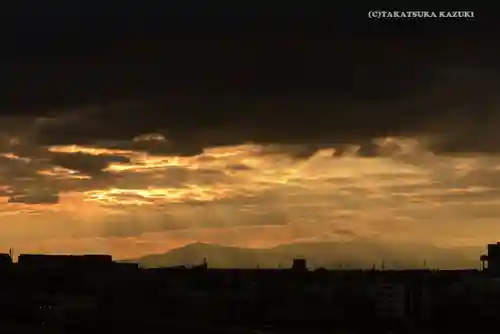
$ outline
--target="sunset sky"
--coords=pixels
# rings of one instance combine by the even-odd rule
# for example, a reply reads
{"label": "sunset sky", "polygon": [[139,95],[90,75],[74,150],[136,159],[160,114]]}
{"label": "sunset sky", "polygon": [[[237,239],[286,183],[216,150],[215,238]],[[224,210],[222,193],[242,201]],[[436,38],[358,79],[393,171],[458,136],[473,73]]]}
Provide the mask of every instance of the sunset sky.
{"label": "sunset sky", "polygon": [[[160,34],[157,26],[120,34],[119,23],[104,38],[92,27],[67,28],[62,24],[39,25],[40,16],[25,26],[13,25],[27,43],[5,43],[9,49],[0,59],[5,89],[0,108],[0,251],[63,253],[110,253],[116,258],[130,258],[161,252],[196,241],[247,247],[266,247],[301,241],[344,241],[366,238],[381,242],[428,243],[441,246],[482,245],[500,239],[500,108],[499,52],[493,45],[475,38],[477,22],[462,22],[415,28],[388,26],[366,20],[362,10],[355,24],[342,22],[325,29],[328,19],[309,18],[319,33],[299,32],[291,19],[286,21],[293,33],[286,35],[286,24],[268,34],[238,26],[240,37],[230,36],[230,23],[219,30],[211,29],[211,38]],[[147,30],[158,34],[146,40]],[[78,28],[87,34],[74,34]]]}

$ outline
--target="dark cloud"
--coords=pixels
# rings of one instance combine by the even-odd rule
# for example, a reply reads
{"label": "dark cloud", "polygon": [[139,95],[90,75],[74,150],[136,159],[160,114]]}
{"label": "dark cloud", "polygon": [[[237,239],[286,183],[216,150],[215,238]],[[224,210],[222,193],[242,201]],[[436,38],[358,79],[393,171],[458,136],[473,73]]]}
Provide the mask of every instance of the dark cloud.
{"label": "dark cloud", "polygon": [[203,152],[203,147],[198,143],[191,143],[187,142],[175,144],[170,142],[166,143],[155,141],[150,141],[146,142],[135,142],[129,145],[124,145],[122,146],[118,145],[114,148],[123,149],[129,149],[154,155],[161,155],[184,156],[192,156],[197,155]]}
{"label": "dark cloud", "polygon": [[264,155],[269,154],[285,154],[293,158],[300,159],[306,159],[310,157],[325,145],[317,144],[278,144],[274,143],[274,144],[267,145],[260,148],[260,153]]}
{"label": "dark cloud", "polygon": [[253,168],[247,165],[243,164],[239,163],[241,164],[231,164],[226,166],[226,167],[228,170],[237,171],[243,171],[252,170]]}
{"label": "dark cloud", "polygon": [[91,107],[54,111],[50,117],[36,119],[35,134],[35,142],[40,145],[48,146],[59,145],[97,145],[101,147],[111,149],[139,151],[155,155],[167,155],[192,156],[201,153],[203,149],[200,141],[192,139],[179,141],[171,140],[170,133],[176,129],[175,122],[170,123],[163,118],[157,121],[152,121],[150,117],[156,117],[160,114],[154,105],[132,101],[112,103],[108,105],[96,105]]}
{"label": "dark cloud", "polygon": [[344,146],[337,146],[334,151],[332,157],[340,157],[344,155],[347,151],[347,148]]}
{"label": "dark cloud", "polygon": [[34,193],[36,194],[20,194],[9,197],[8,202],[11,203],[35,204],[57,204],[59,201],[59,197],[57,194],[49,193],[50,194],[38,193],[40,194]]}
{"label": "dark cloud", "polygon": [[[500,117],[495,107],[498,103],[495,93],[489,89],[477,90],[477,86],[497,86],[497,82],[484,69],[473,75],[465,75],[459,85],[443,75],[430,78],[427,84],[403,97],[374,103],[344,98],[328,98],[321,96],[296,97],[287,95],[262,97],[257,104],[252,97],[240,96],[236,98],[222,95],[214,97],[200,95],[169,98],[145,102],[129,101],[53,111],[50,116],[38,121],[32,139],[42,145],[87,144],[103,143],[110,148],[136,150],[158,155],[172,155],[191,156],[201,153],[204,147],[240,144],[247,142],[278,144],[283,145],[267,149],[271,151],[287,150],[288,154],[297,158],[307,158],[324,145],[337,146],[364,143],[358,153],[364,156],[375,156],[374,147],[367,144],[373,137],[430,135],[437,139],[432,143],[434,152],[494,152],[498,149],[492,144],[498,136],[495,130]],[[164,135],[166,141],[154,140],[132,141],[135,136],[146,133],[156,133]],[[460,101],[456,101],[456,96],[460,96]],[[191,100],[198,100],[195,105]]]}
{"label": "dark cloud", "polygon": [[0,157],[0,172],[2,175],[0,178],[13,178],[34,177],[36,174],[36,169],[37,163],[30,161],[26,161],[14,158],[8,157]]}
{"label": "dark cloud", "polygon": [[74,170],[91,175],[102,173],[104,169],[112,163],[126,163],[130,161],[128,157],[113,155],[92,155],[79,152],[74,153],[52,152],[50,160],[51,164]]}
{"label": "dark cloud", "polygon": [[360,148],[356,151],[356,155],[362,157],[375,157],[379,155],[380,151],[380,146],[370,142],[366,143],[361,143]]}
{"label": "dark cloud", "polygon": [[[80,48],[78,57],[46,58],[31,52],[26,52],[23,60],[0,61],[10,92],[3,100],[6,115],[37,115],[45,119],[37,124],[36,142],[43,145],[92,144],[98,141],[128,141],[140,134],[167,131],[168,142],[128,143],[131,148],[157,154],[194,155],[205,147],[248,142],[314,145],[295,154],[300,158],[310,156],[315,146],[327,143],[350,143],[390,135],[411,135],[424,132],[433,132],[446,137],[446,143],[439,147],[443,150],[493,150],[494,133],[478,137],[481,128],[496,114],[498,78],[498,48],[482,34],[481,39],[449,31],[418,29],[409,37],[409,32],[392,31],[367,20],[363,11],[353,11],[362,16],[364,33],[347,32],[331,22],[320,30],[329,36],[284,33],[309,24],[290,24],[298,18],[294,15],[279,34],[264,34],[257,38],[235,38],[187,39],[123,39],[126,43],[98,43],[87,51],[102,54],[92,57]],[[469,28],[473,23],[465,20],[458,25]],[[16,130],[25,130],[21,122],[15,125]],[[40,28],[32,24],[25,27],[36,31]],[[234,30],[222,29],[219,33],[225,34]],[[471,142],[464,143],[466,137],[471,137]],[[35,44],[44,42],[31,40]]]}

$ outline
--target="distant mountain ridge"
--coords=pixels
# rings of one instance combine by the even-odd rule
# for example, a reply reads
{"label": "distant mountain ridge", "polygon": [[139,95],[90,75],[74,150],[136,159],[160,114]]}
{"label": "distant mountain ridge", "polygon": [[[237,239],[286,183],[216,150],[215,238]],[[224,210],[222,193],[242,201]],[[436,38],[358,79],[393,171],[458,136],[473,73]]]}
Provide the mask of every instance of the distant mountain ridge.
{"label": "distant mountain ridge", "polygon": [[163,254],[155,254],[144,256],[138,259],[131,259],[123,262],[138,262],[142,268],[147,268],[177,266],[192,266],[201,264],[206,259],[210,268],[286,268],[290,267],[294,258],[305,258],[311,268],[323,267],[328,268],[379,268],[383,266],[387,269],[422,268],[450,269],[465,268],[478,268],[480,255],[485,249],[481,247],[464,247],[442,248],[433,245],[381,244],[383,243],[350,241],[348,242],[315,242],[286,244],[275,247],[262,249],[244,248],[197,242],[175,249]]}

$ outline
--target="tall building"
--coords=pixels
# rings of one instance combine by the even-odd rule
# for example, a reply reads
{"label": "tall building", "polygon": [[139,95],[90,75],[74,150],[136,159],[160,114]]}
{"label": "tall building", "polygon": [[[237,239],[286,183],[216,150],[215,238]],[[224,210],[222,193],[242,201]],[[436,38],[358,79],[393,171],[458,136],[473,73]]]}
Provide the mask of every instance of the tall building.
{"label": "tall building", "polygon": [[2,253],[1,255],[0,253],[0,267],[3,268],[8,267],[12,265],[12,259],[10,255],[11,254],[6,254]]}
{"label": "tall building", "polygon": [[294,259],[293,261],[292,268],[293,270],[302,271],[307,271],[307,263],[305,259]]}
{"label": "tall building", "polygon": [[494,244],[488,244],[487,249],[488,255],[487,253],[488,267],[488,273],[492,276],[500,276],[500,242],[498,242]]}

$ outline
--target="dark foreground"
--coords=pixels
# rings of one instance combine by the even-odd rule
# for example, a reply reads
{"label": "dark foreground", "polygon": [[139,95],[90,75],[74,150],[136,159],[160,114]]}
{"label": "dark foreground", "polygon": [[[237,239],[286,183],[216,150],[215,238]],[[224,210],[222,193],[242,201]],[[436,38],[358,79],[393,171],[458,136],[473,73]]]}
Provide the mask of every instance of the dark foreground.
{"label": "dark foreground", "polygon": [[480,271],[435,271],[425,270],[403,271],[337,271],[296,269],[280,270],[218,270],[205,268],[140,270],[136,265],[109,263],[87,265],[80,264],[36,265],[27,261],[22,265],[12,264],[4,267],[0,276],[0,333],[111,333],[125,331],[132,333],[302,333],[384,333],[390,330],[403,333],[485,333],[493,331],[500,313],[500,285],[497,280]]}

